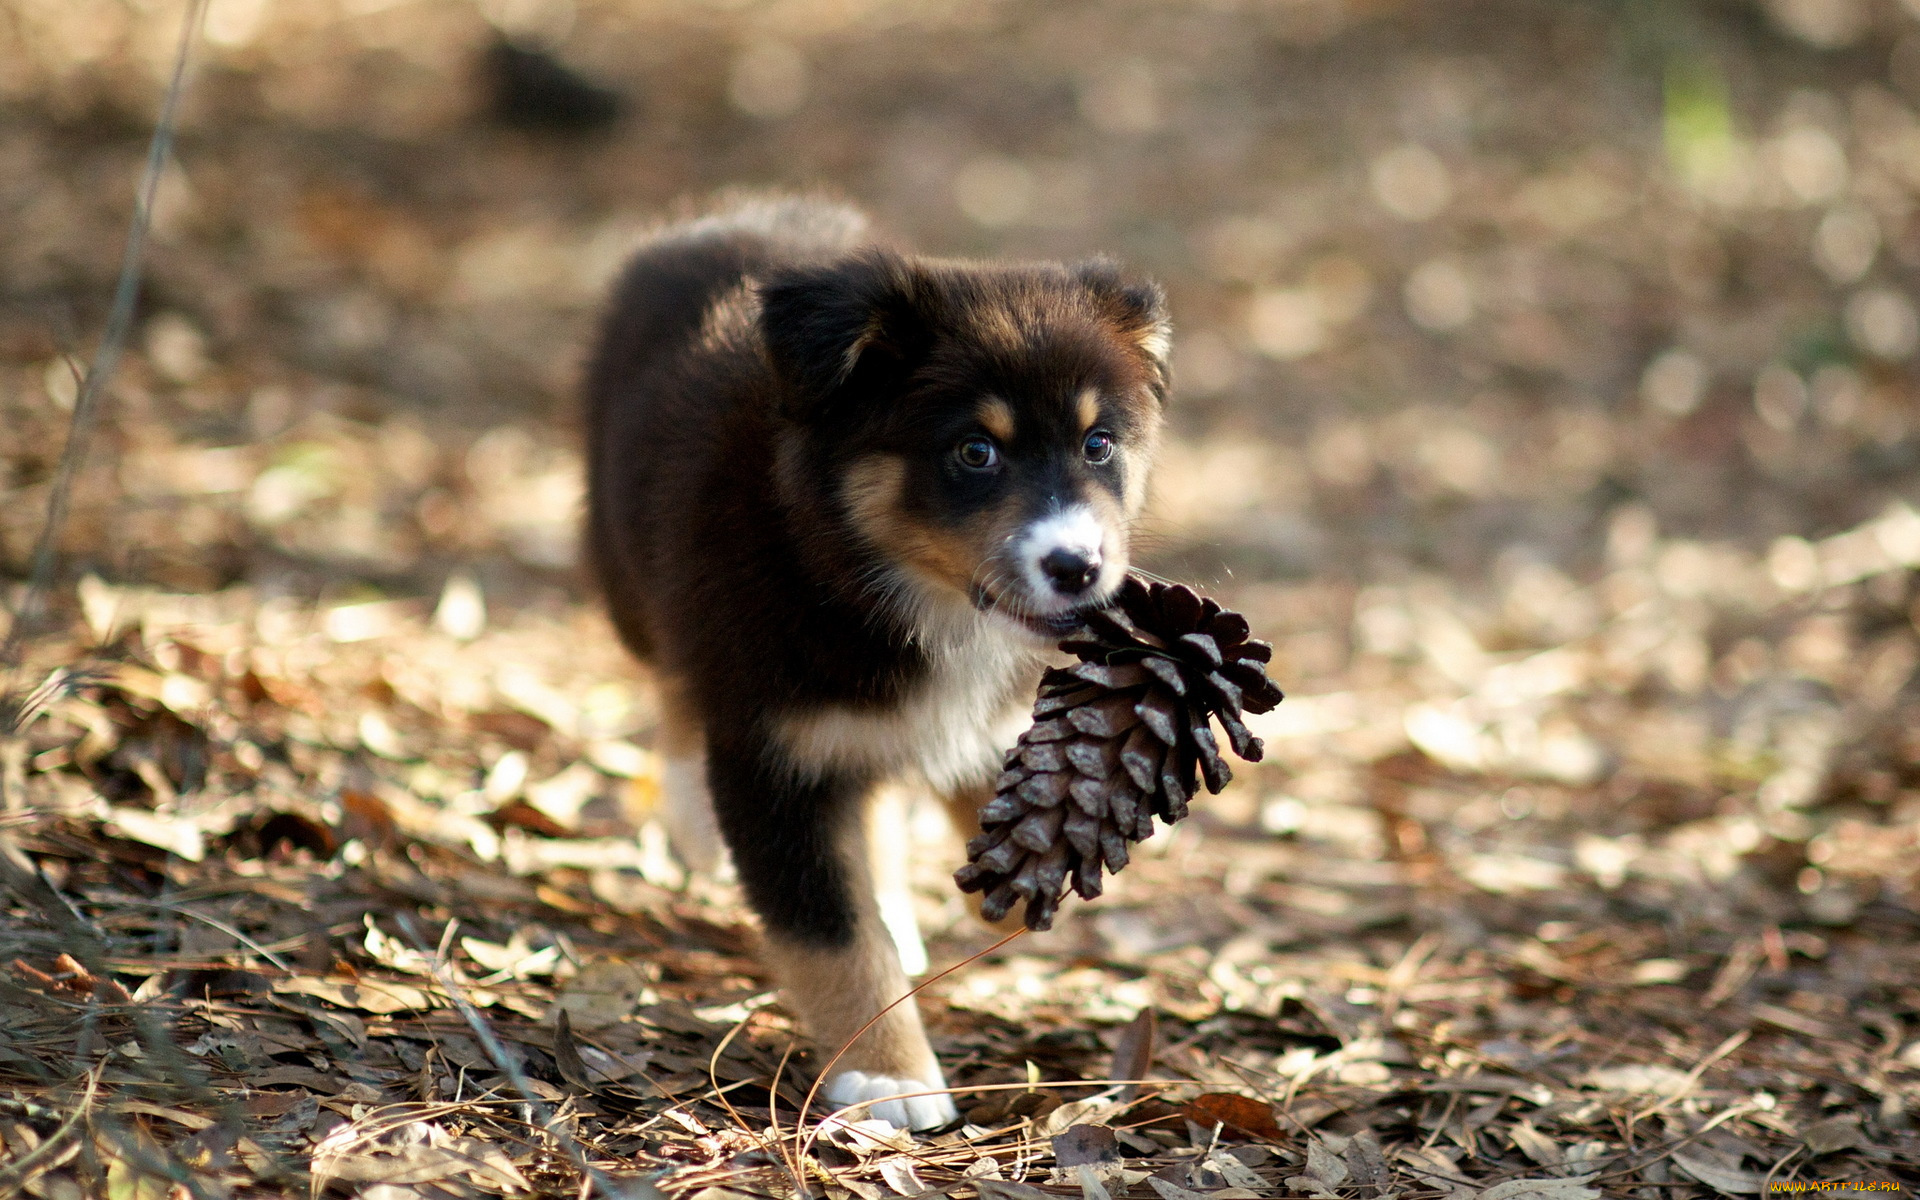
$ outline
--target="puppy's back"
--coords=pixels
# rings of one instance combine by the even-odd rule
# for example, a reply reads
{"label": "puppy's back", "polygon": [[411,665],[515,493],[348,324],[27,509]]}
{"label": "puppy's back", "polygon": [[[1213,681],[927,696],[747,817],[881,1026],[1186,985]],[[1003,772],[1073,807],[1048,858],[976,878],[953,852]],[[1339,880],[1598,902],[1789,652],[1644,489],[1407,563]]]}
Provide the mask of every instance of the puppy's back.
{"label": "puppy's back", "polygon": [[[710,311],[747,277],[776,266],[835,257],[868,240],[866,216],[840,204],[805,198],[757,198],[735,202],[710,215],[667,227],[642,246],[622,272],[585,378],[589,498],[588,538],[593,564],[608,597],[614,622],[627,646],[643,658],[653,654],[643,598],[654,570],[650,524],[662,511],[662,477],[698,471],[697,451],[739,395],[689,364]],[[739,363],[733,367],[750,371],[759,364]]]}

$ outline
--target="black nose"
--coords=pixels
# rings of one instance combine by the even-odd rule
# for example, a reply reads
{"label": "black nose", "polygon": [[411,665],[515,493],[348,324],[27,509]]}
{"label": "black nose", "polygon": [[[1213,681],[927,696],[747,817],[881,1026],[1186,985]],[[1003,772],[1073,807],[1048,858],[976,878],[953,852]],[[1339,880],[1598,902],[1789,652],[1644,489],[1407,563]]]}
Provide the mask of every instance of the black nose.
{"label": "black nose", "polygon": [[1099,572],[1100,562],[1098,556],[1076,550],[1057,548],[1044,555],[1039,564],[1041,569],[1051,581],[1056,591],[1064,595],[1073,595],[1086,591],[1093,583]]}

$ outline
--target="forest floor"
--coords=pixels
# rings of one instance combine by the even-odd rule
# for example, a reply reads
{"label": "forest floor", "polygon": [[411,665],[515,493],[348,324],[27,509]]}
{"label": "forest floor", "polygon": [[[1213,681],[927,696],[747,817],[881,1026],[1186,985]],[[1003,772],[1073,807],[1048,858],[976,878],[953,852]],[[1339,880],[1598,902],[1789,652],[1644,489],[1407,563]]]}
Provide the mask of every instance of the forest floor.
{"label": "forest floor", "polygon": [[[80,477],[49,602],[0,682],[0,1193],[41,1197],[630,1195],[878,1197],[1564,1200],[1920,1185],[1920,636],[1915,629],[1920,503],[1920,18],[1893,0],[1180,0],[1032,5],[995,0],[214,0],[159,200],[135,333]],[[660,832],[653,686],[618,647],[578,564],[577,374],[607,280],[650,223],[726,185],[833,188],[939,253],[1117,257],[1165,281],[1176,319],[1176,402],[1143,559],[1248,614],[1290,699],[1255,723],[1269,756],[1150,844],[1102,898],[929,982],[922,1004],[966,1122],[925,1138],[826,1116],[807,1093],[823,1055],[795,1042],[733,887],[683,872]],[[99,336],[183,4],[21,0],[0,11],[0,567],[18,609],[82,370]],[[921,920],[938,970],[993,947],[950,883],[959,841],[918,815]],[[555,61],[606,91],[532,87]]]}

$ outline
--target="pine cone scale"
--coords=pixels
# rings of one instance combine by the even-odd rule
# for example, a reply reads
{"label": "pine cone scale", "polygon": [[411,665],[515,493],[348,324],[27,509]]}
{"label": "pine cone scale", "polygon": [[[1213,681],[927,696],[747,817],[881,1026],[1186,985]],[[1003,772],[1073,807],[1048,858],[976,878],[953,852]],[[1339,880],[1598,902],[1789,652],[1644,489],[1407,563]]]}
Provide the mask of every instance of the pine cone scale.
{"label": "pine cone scale", "polygon": [[1177,699],[1163,694],[1148,694],[1135,705],[1135,710],[1145,726],[1163,745],[1172,745],[1178,740]]}
{"label": "pine cone scale", "polygon": [[1158,774],[1164,755],[1165,742],[1157,739],[1152,731],[1143,725],[1135,727],[1122,748],[1121,761],[1133,783],[1141,790],[1151,789]]}
{"label": "pine cone scale", "polygon": [[1140,723],[1130,695],[1118,694],[1085,704],[1072,710],[1067,715],[1068,722],[1079,732],[1105,738],[1115,738]]}
{"label": "pine cone scale", "polygon": [[1109,738],[1089,739],[1084,737],[1066,745],[1065,757],[1075,770],[1084,776],[1102,780],[1109,778],[1119,766],[1120,744]]}
{"label": "pine cone scale", "polygon": [[1203,633],[1187,633],[1178,638],[1180,644],[1198,651],[1210,665],[1217,668],[1225,661],[1216,643],[1210,635]]}
{"label": "pine cone scale", "polygon": [[1070,673],[1077,678],[1107,690],[1118,690],[1140,686],[1149,681],[1144,664],[1109,665],[1096,662],[1087,662],[1070,669]]}
{"label": "pine cone scale", "polygon": [[1048,742],[1065,740],[1074,736],[1078,731],[1072,717],[1080,709],[1071,709],[1057,716],[1035,723],[1026,736],[1033,742]]}
{"label": "pine cone scale", "polygon": [[1066,796],[1071,780],[1062,768],[1055,768],[1031,778],[1020,785],[1015,794],[1022,804],[1044,808],[1057,806]]}
{"label": "pine cone scale", "polygon": [[1142,668],[1150,673],[1175,695],[1180,696],[1186,695],[1189,689],[1189,683],[1176,662],[1167,658],[1157,656],[1144,660],[1141,664]]}

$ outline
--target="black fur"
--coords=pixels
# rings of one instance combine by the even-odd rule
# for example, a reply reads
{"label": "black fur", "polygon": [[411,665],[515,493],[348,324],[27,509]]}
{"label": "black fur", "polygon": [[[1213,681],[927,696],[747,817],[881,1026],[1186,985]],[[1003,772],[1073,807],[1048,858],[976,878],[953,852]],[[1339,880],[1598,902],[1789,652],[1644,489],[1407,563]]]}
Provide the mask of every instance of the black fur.
{"label": "black fur", "polygon": [[[860,769],[805,773],[780,756],[778,722],[833,705],[882,712],[925,682],[933,665],[909,621],[867,586],[886,563],[852,527],[841,490],[849,465],[863,454],[899,453],[916,463],[900,503],[927,527],[964,532],[990,498],[968,494],[980,484],[926,447],[950,446],[971,427],[973,407],[988,391],[1020,404],[1030,443],[1013,446],[1035,497],[1124,488],[1125,476],[1081,461],[1072,396],[1085,388],[1152,396],[1150,414],[1120,404],[1102,416],[1124,436],[1157,420],[1165,366],[1139,349],[1139,333],[1161,320],[1158,289],[1125,282],[1109,265],[992,267],[928,262],[868,243],[857,214],[808,202],[762,203],[672,229],[638,253],[618,285],[588,377],[589,545],[615,624],[628,647],[676,683],[707,732],[709,788],[748,897],[772,933],[816,945],[847,945],[855,911],[842,846],[872,780]],[[1031,343],[1001,344],[969,334],[969,318],[994,304],[1011,305]],[[1012,689],[1031,698],[1031,677]]]}

